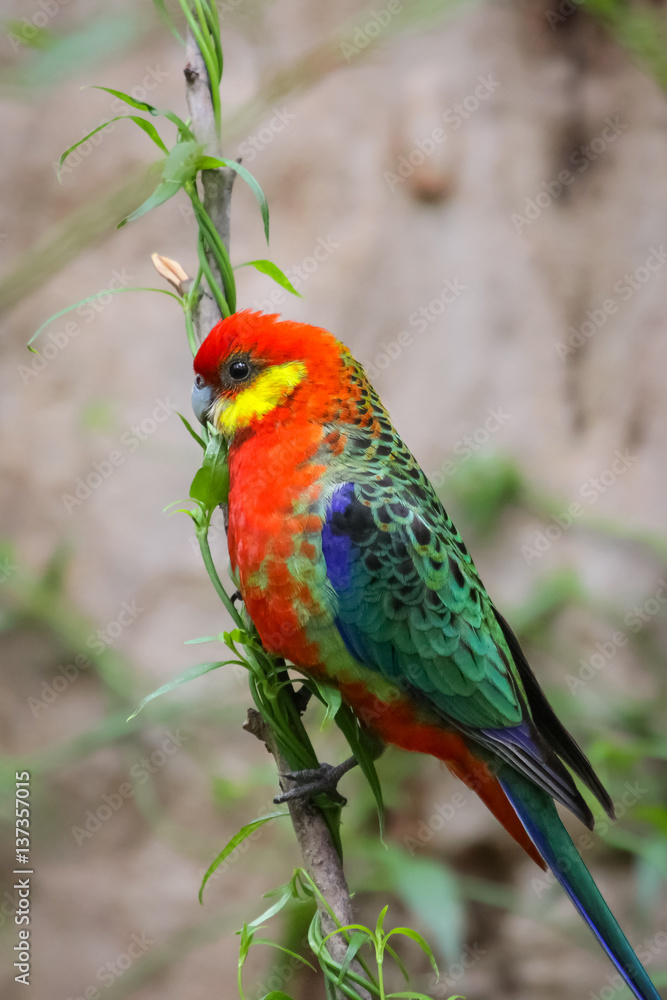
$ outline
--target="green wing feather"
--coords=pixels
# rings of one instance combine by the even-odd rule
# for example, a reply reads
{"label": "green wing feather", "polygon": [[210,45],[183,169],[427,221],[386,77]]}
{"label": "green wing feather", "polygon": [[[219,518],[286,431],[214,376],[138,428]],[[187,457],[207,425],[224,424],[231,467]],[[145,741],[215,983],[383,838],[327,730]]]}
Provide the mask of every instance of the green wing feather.
{"label": "green wing feather", "polygon": [[336,589],[338,596],[337,618],[343,635],[363,662],[370,662],[389,679],[408,682],[451,718],[473,728],[499,728],[521,724],[524,716],[522,685],[513,668],[511,656],[489,600],[462,542],[442,509],[425,510],[413,485],[383,478],[376,482],[350,485],[339,504],[345,510],[332,510],[331,535],[349,541],[347,576]]}
{"label": "green wing feather", "polygon": [[[517,666],[518,642],[493,606],[461,538],[414,459],[410,459],[391,470],[369,475],[367,466],[354,480],[336,484],[328,493],[322,544],[330,584],[335,596],[334,621],[348,649],[357,660],[410,693],[475,742],[489,760],[500,757],[573,810],[587,825],[592,826],[592,815],[558,756],[568,761],[609,811],[610,800],[579,747],[556,719],[523,657]],[[532,706],[539,708],[546,724],[543,734],[535,723]]]}

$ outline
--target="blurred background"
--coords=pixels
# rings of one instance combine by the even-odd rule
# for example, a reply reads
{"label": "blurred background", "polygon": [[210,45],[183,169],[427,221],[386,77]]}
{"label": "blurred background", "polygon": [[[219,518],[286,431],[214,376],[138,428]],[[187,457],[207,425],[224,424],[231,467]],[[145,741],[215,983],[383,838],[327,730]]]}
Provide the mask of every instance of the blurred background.
{"label": "blurred background", "polygon": [[[617,804],[618,824],[601,821],[594,836],[566,820],[602,889],[657,982],[667,985],[667,680],[666,376],[667,372],[667,26],[662,3],[379,0],[373,7],[351,0],[220,0],[224,53],[225,150],[253,171],[270,201],[273,239],[267,253],[253,194],[237,182],[233,201],[232,261],[271,256],[304,296],[295,299],[249,268],[238,271],[239,304],[328,327],[365,363],[397,426],[430,475],[471,550],[490,593],[518,633],[555,707],[587,751]],[[186,496],[200,455],[175,413],[190,414],[191,363],[179,310],[172,299],[148,291],[104,296],[50,322],[30,354],[25,344],[46,317],[102,289],[162,286],[149,261],[153,251],[176,259],[193,274],[196,227],[182,194],[120,231],[114,226],[152,191],[154,147],[130,121],[116,122],[77,149],[56,180],[60,152],[125,108],[93,84],[116,88],[185,116],[182,50],[146,0],[5,0],[2,6],[0,296],[3,319],[0,599],[3,883],[0,906],[3,996],[25,995],[13,980],[14,773],[32,772],[33,1000],[192,1000],[236,996],[237,929],[268,906],[261,894],[288,880],[299,859],[287,824],[267,825],[230,858],[196,901],[203,871],[239,827],[271,809],[277,776],[262,746],[240,729],[250,700],[243,674],[221,669],[152,703],[129,724],[125,719],[147,693],[217,650],[184,642],[228,627],[199,558],[189,518],[162,509]],[[436,998],[461,993],[471,1000],[620,999],[627,994],[562,893],[527,860],[476,799],[433,760],[391,751],[378,763],[388,805],[386,848],[381,847],[370,789],[355,772],[344,779],[346,867],[359,917],[370,923],[389,901],[388,925],[410,923],[430,940],[444,974],[437,986],[424,956],[411,945],[402,950],[416,987]],[[321,980],[260,945],[252,950],[244,978],[248,999],[279,988],[298,1000],[323,997]],[[305,904],[271,921],[273,939],[301,951],[311,913]],[[322,760],[341,760],[345,745],[312,708],[306,717]],[[212,543],[221,568],[226,565],[224,533]]]}

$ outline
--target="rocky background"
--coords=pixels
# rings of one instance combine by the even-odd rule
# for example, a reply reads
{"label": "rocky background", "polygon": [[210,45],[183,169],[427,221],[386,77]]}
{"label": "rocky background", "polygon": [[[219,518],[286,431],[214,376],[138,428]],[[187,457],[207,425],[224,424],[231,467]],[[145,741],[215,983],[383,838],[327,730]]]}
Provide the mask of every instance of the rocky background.
{"label": "rocky background", "polygon": [[[233,262],[271,255],[304,296],[293,299],[251,268],[238,271],[239,303],[328,327],[364,361],[396,424],[430,475],[462,531],[494,599],[517,629],[556,708],[588,751],[617,804],[619,822],[580,842],[588,864],[656,979],[667,986],[667,820],[665,706],[667,339],[667,116],[664,6],[656,4],[380,0],[372,9],[352,0],[222,0],[226,148],[254,173],[270,200],[272,239],[267,253],[254,197],[237,182],[233,208]],[[129,724],[124,721],[145,694],[210,654],[211,647],[182,645],[227,626],[198,557],[189,518],[162,509],[185,496],[200,456],[175,413],[189,414],[190,360],[177,303],[153,292],[110,294],[51,321],[29,354],[25,343],[48,316],[102,289],[162,286],[149,260],[158,251],[195,270],[194,222],[181,195],[120,231],[114,226],[150,192],[154,146],[130,121],[117,121],[72,154],[58,183],[55,166],[62,150],[125,108],[98,83],[184,114],[183,51],[146,1],[105,4],[98,0],[5,0],[2,33],[2,197],[0,201],[2,478],[0,742],[3,768],[2,994],[29,995],[14,979],[14,774],[27,768],[32,775],[32,1000],[184,1000],[236,996],[237,928],[267,907],[261,895],[289,878],[299,861],[286,824],[266,827],[235,854],[196,901],[206,866],[243,824],[269,810],[276,776],[262,747],[240,729],[249,700],[244,677],[222,669],[158,701]],[[378,764],[388,803],[387,850],[379,844],[370,791],[355,773],[344,779],[346,865],[360,918],[371,924],[388,900],[390,925],[410,923],[430,939],[444,975],[437,986],[421,952],[404,949],[415,987],[437,998],[460,993],[470,1000],[621,999],[613,972],[560,892],[541,876],[478,803],[434,761],[391,752]],[[323,997],[322,981],[259,945],[251,951],[244,980],[248,999],[278,988],[299,1000]],[[268,926],[273,939],[300,950],[311,912],[304,905]],[[345,746],[312,712],[309,723],[322,759],[339,760]],[[214,553],[225,566],[224,536],[217,534]]]}

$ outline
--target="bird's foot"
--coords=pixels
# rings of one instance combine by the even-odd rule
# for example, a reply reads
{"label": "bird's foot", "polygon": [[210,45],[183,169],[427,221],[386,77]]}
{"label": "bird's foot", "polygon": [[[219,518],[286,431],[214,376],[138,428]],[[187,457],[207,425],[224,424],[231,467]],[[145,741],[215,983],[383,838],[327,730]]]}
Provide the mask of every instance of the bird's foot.
{"label": "bird's foot", "polygon": [[281,777],[295,782],[296,786],[284,792],[272,800],[278,805],[294,799],[314,796],[320,793],[326,793],[340,805],[346,805],[346,799],[337,792],[337,784],[343,776],[357,764],[357,759],[353,756],[336,766],[323,763],[317,768],[283,773]]}

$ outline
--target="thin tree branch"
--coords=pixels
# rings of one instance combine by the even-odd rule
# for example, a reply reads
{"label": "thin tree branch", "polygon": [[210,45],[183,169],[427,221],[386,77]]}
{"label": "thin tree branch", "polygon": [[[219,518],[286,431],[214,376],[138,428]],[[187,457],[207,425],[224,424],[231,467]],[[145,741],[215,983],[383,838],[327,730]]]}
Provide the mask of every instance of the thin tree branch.
{"label": "thin tree branch", "polygon": [[[204,60],[189,27],[186,42],[186,65],[184,71],[186,83],[186,96],[191,122],[191,127],[197,141],[204,145],[206,155],[221,158],[220,138],[217,133],[209,80]],[[228,167],[202,171],[203,205],[229,253],[230,246],[231,202],[232,189],[236,173]],[[212,294],[201,285],[199,300],[192,316],[197,337],[200,343],[222,316]],[[223,281],[213,254],[207,248],[206,255],[214,277],[219,286],[223,288]]]}
{"label": "thin tree branch", "polygon": [[[309,799],[296,799],[288,802],[291,819],[306,870],[326,901],[338,922],[334,921],[325,907],[319,906],[324,935],[336,930],[337,926],[350,924],[353,919],[352,906],[341,860],[322,812]],[[187,64],[184,71],[191,126],[197,140],[203,144],[207,155],[223,158],[217,133],[207,69],[192,33],[188,30],[186,45]],[[235,172],[227,168],[202,171],[203,205],[229,252],[230,239],[231,194]],[[291,769],[280,753],[275,736],[258,711],[249,709],[245,728],[263,741],[275,760],[279,776]],[[196,334],[200,342],[220,318],[218,306],[211,293],[203,290],[192,316]],[[347,949],[347,943],[342,935],[335,935],[326,943],[333,960],[342,963]],[[214,259],[208,257],[214,276],[222,288],[222,279]],[[362,1000],[371,1000],[371,994],[357,985],[357,991]],[[361,966],[355,960],[350,967],[359,975],[364,975]],[[343,1000],[343,992],[335,992]],[[281,788],[285,779],[280,777]]]}
{"label": "thin tree branch", "polygon": [[[354,919],[353,910],[343,866],[322,813],[308,798],[298,798],[287,801],[294,832],[308,873],[335,915],[336,923],[326,909],[320,905],[320,917],[324,935],[331,933],[340,925],[350,925]],[[286,791],[286,780],[282,776],[290,767],[280,752],[274,735],[258,711],[250,708],[243,728],[264,743],[268,752],[274,757],[278,771],[281,790]],[[327,941],[327,947],[333,959],[342,964],[347,950],[347,943],[343,934],[337,934]],[[371,994],[359,986],[355,986],[360,998],[371,1000]],[[365,974],[357,961],[351,964],[352,971],[360,975]]]}

